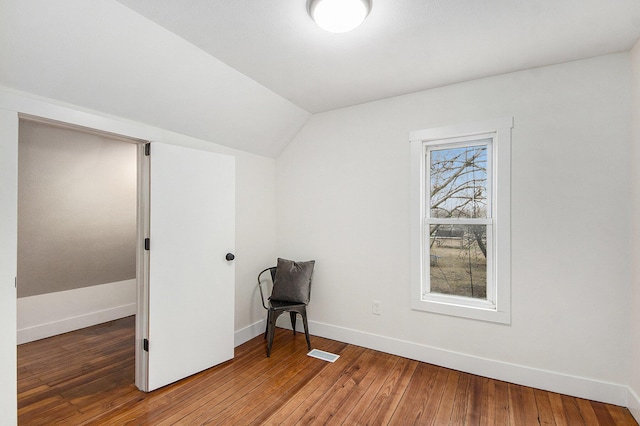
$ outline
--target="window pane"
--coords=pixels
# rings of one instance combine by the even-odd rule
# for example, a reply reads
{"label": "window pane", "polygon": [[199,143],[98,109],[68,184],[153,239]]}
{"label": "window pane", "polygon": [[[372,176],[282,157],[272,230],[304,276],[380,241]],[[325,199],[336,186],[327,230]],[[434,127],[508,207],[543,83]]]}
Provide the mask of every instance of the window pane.
{"label": "window pane", "polygon": [[487,218],[487,144],[491,139],[481,141],[484,145],[444,149],[430,149],[430,172],[429,176],[430,198],[429,202],[432,218]]}
{"label": "window pane", "polygon": [[487,225],[441,225],[430,225],[429,251],[430,261],[430,292],[450,295],[463,296],[482,299],[486,299],[486,282],[487,270],[486,251],[487,239]]}

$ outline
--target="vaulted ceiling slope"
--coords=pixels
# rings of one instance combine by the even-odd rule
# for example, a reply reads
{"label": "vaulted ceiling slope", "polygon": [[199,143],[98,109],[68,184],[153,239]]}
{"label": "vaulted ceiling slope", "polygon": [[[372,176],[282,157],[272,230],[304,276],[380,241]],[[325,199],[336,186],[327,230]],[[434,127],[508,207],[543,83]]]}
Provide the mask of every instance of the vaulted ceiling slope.
{"label": "vaulted ceiling slope", "polygon": [[319,29],[306,14],[306,0],[191,0],[187,2],[171,0],[118,0],[184,38],[261,84],[308,111],[314,113],[493,75],[629,50],[640,37],[640,0],[372,0],[372,10],[362,26],[346,34],[332,34]]}
{"label": "vaulted ceiling slope", "polygon": [[0,5],[0,86],[41,96],[141,122],[245,151],[275,157],[308,119],[309,113],[188,42],[114,0],[66,0],[61,2],[45,0],[1,0]]}
{"label": "vaulted ceiling slope", "polygon": [[629,50],[640,37],[640,0],[372,0],[373,9],[362,26],[347,34],[330,34],[316,27],[306,13],[306,0],[105,0],[52,2],[47,0],[0,0],[0,85],[132,119],[246,151],[275,157],[309,118],[310,114],[460,82],[509,72]]}

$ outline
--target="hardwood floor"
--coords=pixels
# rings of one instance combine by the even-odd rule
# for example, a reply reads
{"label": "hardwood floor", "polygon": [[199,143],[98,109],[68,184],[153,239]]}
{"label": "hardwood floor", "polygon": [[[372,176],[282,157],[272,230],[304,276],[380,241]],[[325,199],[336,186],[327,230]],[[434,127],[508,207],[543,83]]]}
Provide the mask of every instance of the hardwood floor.
{"label": "hardwood floor", "polygon": [[400,425],[486,424],[491,425],[637,425],[626,408],[571,397],[489,379],[402,358],[347,344],[312,336],[312,347],[339,354],[340,358],[333,364],[306,356],[307,349],[303,335],[293,336],[289,330],[277,330],[271,358],[266,358],[266,343],[260,336],[236,348],[233,360],[148,394],[138,391],[134,385],[134,318],[130,317],[70,333],[18,346],[18,415],[20,425],[85,424],[116,425],[132,424],[139,425],[265,424]]}

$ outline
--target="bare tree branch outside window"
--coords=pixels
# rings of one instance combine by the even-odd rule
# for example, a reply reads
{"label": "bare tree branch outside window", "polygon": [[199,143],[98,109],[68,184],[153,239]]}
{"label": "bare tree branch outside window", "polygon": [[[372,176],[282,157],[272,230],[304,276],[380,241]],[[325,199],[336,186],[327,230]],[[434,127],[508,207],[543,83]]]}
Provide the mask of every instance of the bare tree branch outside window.
{"label": "bare tree branch outside window", "polygon": [[479,141],[478,145],[429,150],[429,197],[430,217],[435,221],[429,226],[430,268],[430,282],[431,292],[480,298],[486,298],[487,225],[437,223],[437,219],[479,219],[488,217],[488,148],[487,141]]}

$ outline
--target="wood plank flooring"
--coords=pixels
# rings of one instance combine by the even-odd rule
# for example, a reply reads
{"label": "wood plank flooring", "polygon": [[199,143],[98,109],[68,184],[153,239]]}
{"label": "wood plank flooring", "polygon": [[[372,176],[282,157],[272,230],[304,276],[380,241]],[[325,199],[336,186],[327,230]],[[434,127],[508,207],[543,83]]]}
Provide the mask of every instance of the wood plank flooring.
{"label": "wood plank flooring", "polygon": [[138,391],[134,385],[134,318],[130,317],[70,333],[18,346],[18,413],[20,425],[128,425],[227,425],[281,425],[309,424],[348,425],[597,425],[638,425],[626,408],[566,396],[476,376],[374,351],[360,347],[312,336],[312,347],[340,354],[335,364],[308,357],[304,336],[299,334],[294,338],[291,331],[278,329],[271,358],[266,358],[266,343],[260,336],[236,348],[233,360],[148,394]]}

